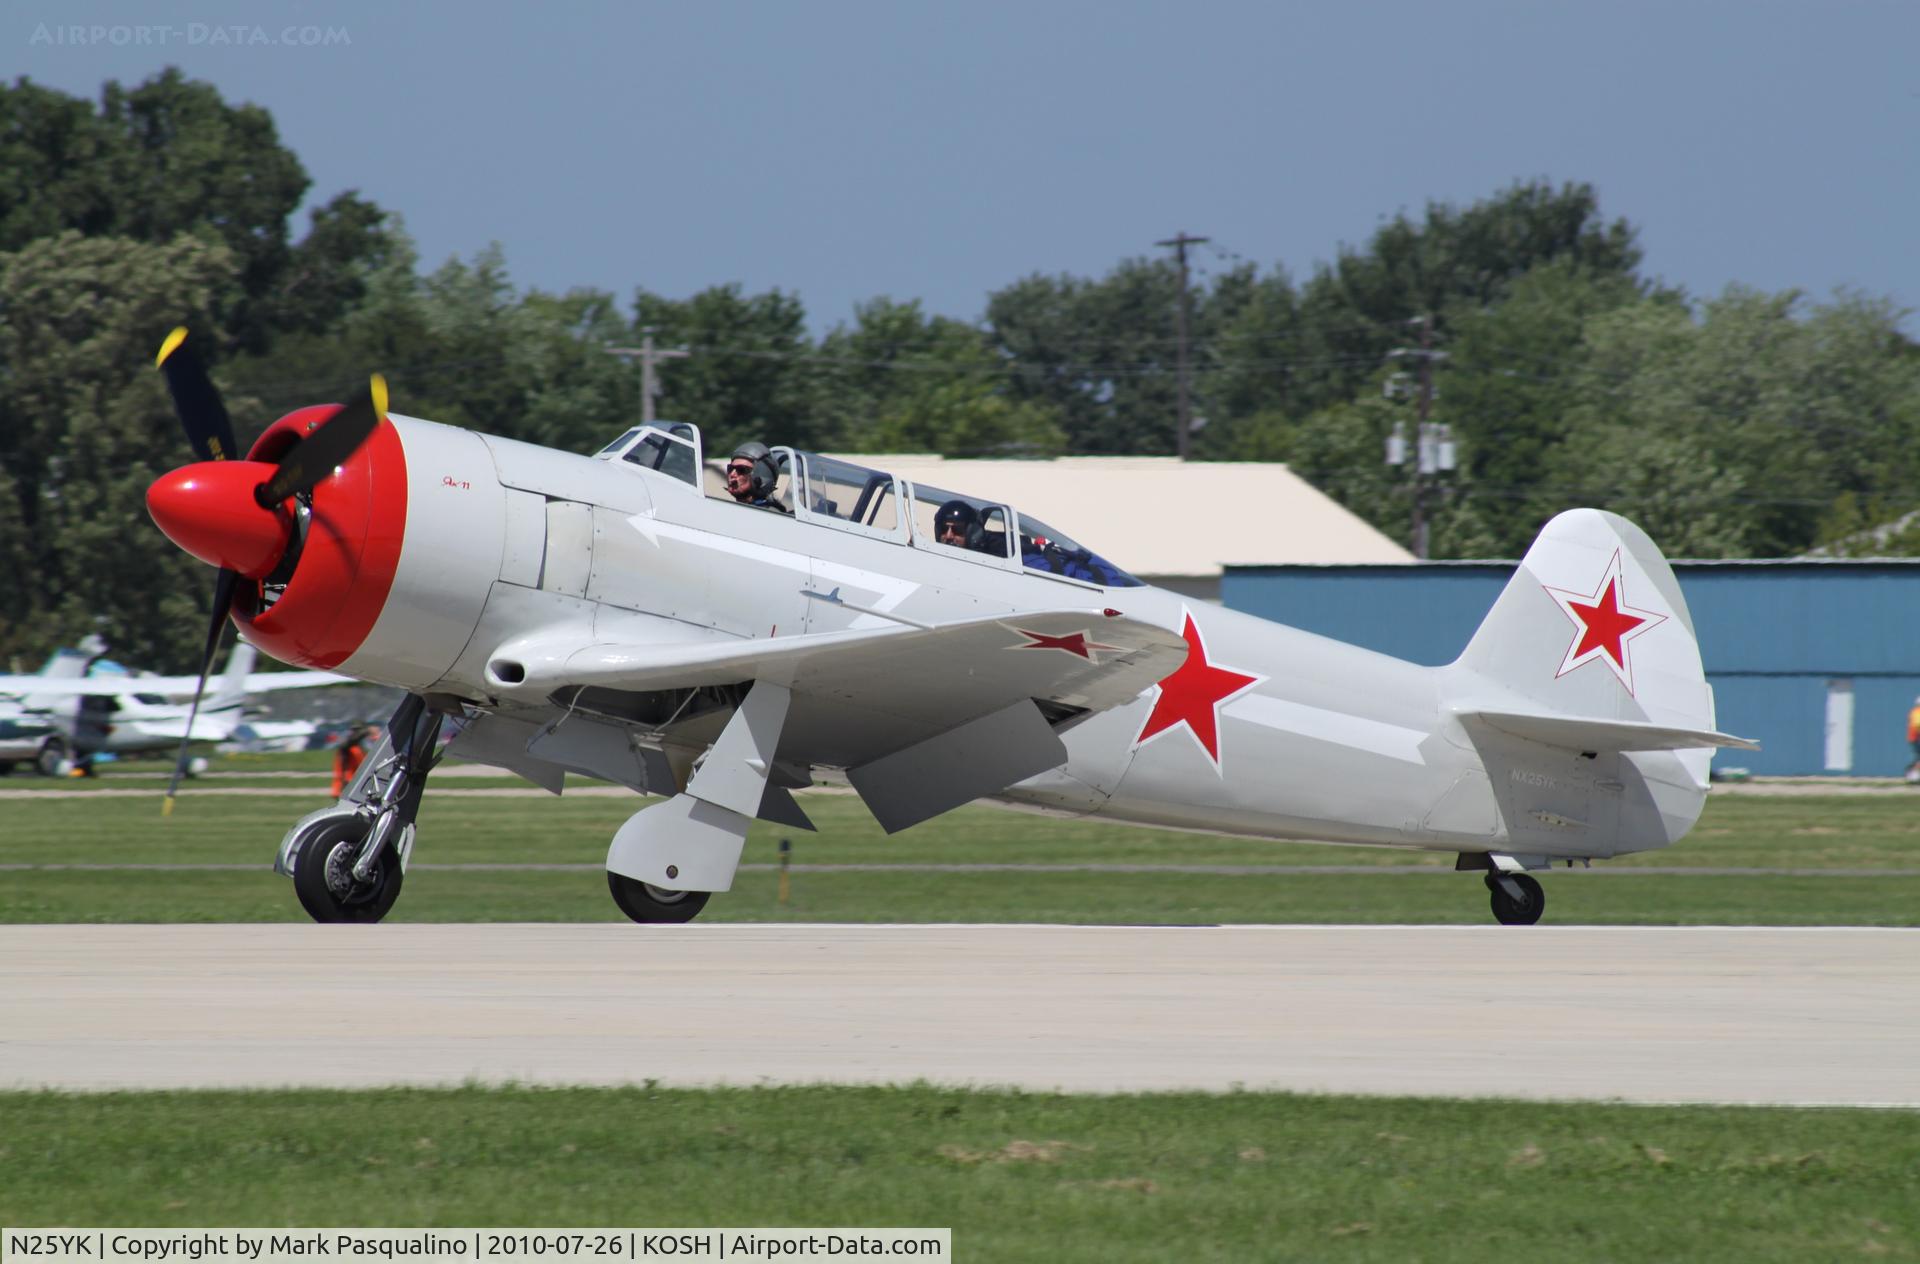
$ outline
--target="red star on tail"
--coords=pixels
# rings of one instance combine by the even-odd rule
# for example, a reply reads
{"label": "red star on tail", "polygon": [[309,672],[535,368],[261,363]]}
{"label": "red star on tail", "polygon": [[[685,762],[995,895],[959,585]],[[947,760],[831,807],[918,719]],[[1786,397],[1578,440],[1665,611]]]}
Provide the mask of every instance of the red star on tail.
{"label": "red star on tail", "polygon": [[1575,625],[1576,632],[1555,678],[1598,658],[1605,662],[1631,694],[1634,688],[1628,643],[1666,620],[1667,615],[1627,605],[1618,549],[1616,550],[1598,587],[1589,595],[1543,585],[1545,590]]}
{"label": "red star on tail", "polygon": [[1134,745],[1138,746],[1161,734],[1184,724],[1212,761],[1217,772],[1221,769],[1217,722],[1220,705],[1264,679],[1210,663],[1197,626],[1190,613],[1185,613],[1183,635],[1190,649],[1183,665],[1159,683],[1159,692],[1152,709]]}

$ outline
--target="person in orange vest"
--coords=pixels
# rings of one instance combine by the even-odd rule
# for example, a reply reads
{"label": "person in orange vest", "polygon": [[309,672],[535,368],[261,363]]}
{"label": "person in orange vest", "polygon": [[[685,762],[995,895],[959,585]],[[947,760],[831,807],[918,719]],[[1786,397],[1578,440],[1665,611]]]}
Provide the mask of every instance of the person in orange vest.
{"label": "person in orange vest", "polygon": [[1914,705],[1909,713],[1907,721],[1907,738],[1915,756],[1914,761],[1908,766],[1905,776],[1909,783],[1920,783],[1920,697],[1916,697]]}
{"label": "person in orange vest", "polygon": [[335,748],[333,764],[332,795],[338,799],[351,783],[365,757],[364,745],[369,732],[366,726],[354,725]]}

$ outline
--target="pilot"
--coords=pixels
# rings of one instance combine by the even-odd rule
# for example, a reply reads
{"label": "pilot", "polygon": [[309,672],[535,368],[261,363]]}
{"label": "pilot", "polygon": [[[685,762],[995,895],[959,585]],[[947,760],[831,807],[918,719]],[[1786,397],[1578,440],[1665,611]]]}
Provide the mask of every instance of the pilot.
{"label": "pilot", "polygon": [[934,536],[937,542],[956,548],[978,549],[981,532],[978,512],[974,506],[963,500],[955,499],[945,503],[937,510],[934,520]]}
{"label": "pilot", "polygon": [[767,446],[758,442],[749,442],[739,446],[729,459],[726,471],[727,492],[739,503],[786,513],[787,509],[771,497],[779,471]]}

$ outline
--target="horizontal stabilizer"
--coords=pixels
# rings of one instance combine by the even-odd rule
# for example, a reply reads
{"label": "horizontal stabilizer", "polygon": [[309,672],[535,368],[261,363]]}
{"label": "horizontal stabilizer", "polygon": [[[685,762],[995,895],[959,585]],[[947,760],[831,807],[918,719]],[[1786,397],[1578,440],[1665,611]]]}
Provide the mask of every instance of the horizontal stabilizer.
{"label": "horizontal stabilizer", "polygon": [[1760,749],[1758,742],[1718,731],[1667,726],[1643,721],[1597,718],[1562,714],[1496,711],[1461,708],[1454,712],[1463,720],[1477,720],[1510,735],[1545,744],[1576,750],[1624,752],[1713,748]]}

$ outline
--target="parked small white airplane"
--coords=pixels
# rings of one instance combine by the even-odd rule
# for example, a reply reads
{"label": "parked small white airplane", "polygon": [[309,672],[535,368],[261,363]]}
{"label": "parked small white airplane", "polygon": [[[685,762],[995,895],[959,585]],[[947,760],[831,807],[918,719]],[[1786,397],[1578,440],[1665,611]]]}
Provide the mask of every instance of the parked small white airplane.
{"label": "parked small white airplane", "polygon": [[[685,921],[730,884],[752,819],[811,828],[790,791],[824,774],[844,777],[890,833],[980,797],[1066,814],[1225,834],[1447,851],[1484,876],[1498,921],[1536,922],[1545,896],[1528,870],[1668,846],[1690,829],[1705,799],[1712,747],[1753,745],[1719,731],[1684,598],[1663,556],[1638,528],[1611,513],[1574,509],[1550,521],[1458,661],[1429,669],[1146,586],[1021,510],[791,449],[742,449],[729,464],[738,498],[705,488],[700,434],[689,426],[637,428],[588,458],[396,415],[388,418],[380,379],[347,405],[304,408],[273,423],[241,462],[217,394],[176,331],[160,358],[200,462],[163,476],[147,493],[152,516],[182,548],[219,567],[212,637],[229,611],[245,639],[283,660],[408,689],[380,750],[341,803],[297,822],[276,862],[316,920],[378,921],[397,899],[442,720],[459,727],[451,751],[504,765],[558,794],[568,769],[668,798],[638,810],[613,836],[606,863],[614,900],[635,921]],[[1140,506],[1179,531],[1180,506]]]}
{"label": "parked small white airplane", "polygon": [[[352,678],[320,671],[254,672],[259,655],[254,646],[242,643],[234,648],[215,692],[195,711],[192,701],[201,683],[198,677],[127,674],[76,675],[62,672],[29,676],[0,676],[0,696],[13,697],[24,712],[49,717],[61,731],[62,749],[50,757],[42,750],[36,765],[50,774],[68,757],[83,769],[101,752],[116,756],[172,752],[186,742],[226,742],[244,719],[243,701],[250,696],[284,689],[358,683]],[[55,669],[75,660],[70,656],[54,660]]]}
{"label": "parked small white airplane", "polygon": [[[136,696],[153,703],[191,701],[201,685],[201,678],[189,675],[163,675],[141,672],[104,672],[85,669],[85,656],[61,650],[41,675],[0,675],[0,696],[53,701],[90,693]],[[240,688],[242,695],[256,695],[287,689],[359,683],[353,678],[322,671],[254,671],[259,655],[245,644],[234,651],[238,657],[229,659],[229,673],[240,663]],[[58,670],[75,663],[80,664],[80,670]]]}

